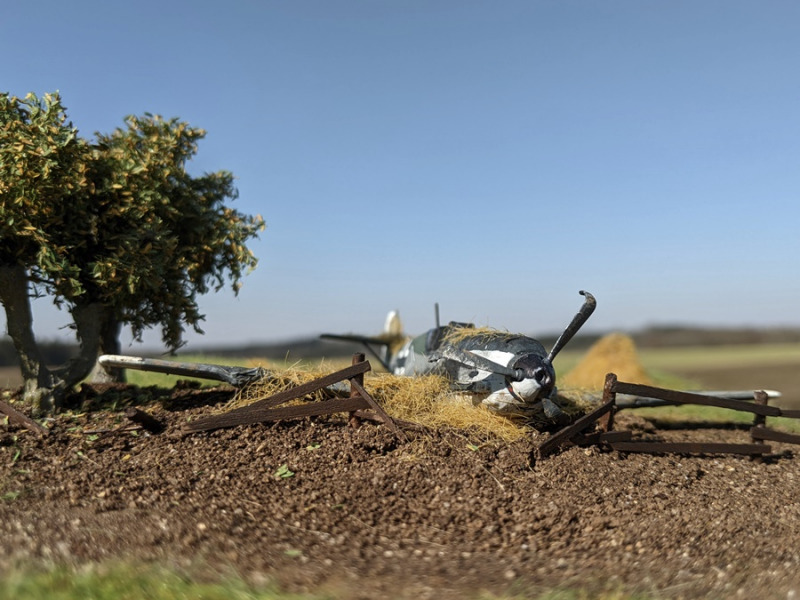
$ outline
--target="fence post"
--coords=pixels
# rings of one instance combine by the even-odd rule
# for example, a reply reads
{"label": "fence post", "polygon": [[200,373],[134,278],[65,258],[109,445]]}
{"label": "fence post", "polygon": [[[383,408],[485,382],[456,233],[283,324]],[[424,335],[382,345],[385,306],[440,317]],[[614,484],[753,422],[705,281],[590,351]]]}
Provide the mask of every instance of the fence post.
{"label": "fence post", "polygon": [[[766,416],[762,415],[756,414],[753,421],[753,425],[751,429],[751,439],[754,443],[758,442],[762,442],[762,440],[757,440],[754,435],[754,428],[766,426]],[[760,405],[767,406],[769,401],[769,396],[765,391],[762,390],[758,391],[754,391],[754,403]]]}
{"label": "fence post", "polygon": [[597,421],[598,425],[602,431],[607,432],[612,430],[614,425],[614,417],[616,410],[616,406],[615,402],[616,398],[616,392],[617,376],[613,373],[608,373],[605,378],[602,403],[604,404],[614,400],[614,407],[604,416]]}
{"label": "fence post", "polygon": [[[355,410],[349,413],[348,423],[351,427],[356,428],[360,427],[361,423],[361,419],[356,415]],[[365,360],[365,353],[354,353],[352,359],[352,365],[359,364]],[[361,398],[360,394],[355,386],[351,385],[349,396],[351,398]],[[363,388],[364,380],[364,374],[362,373],[352,378],[360,384]]]}

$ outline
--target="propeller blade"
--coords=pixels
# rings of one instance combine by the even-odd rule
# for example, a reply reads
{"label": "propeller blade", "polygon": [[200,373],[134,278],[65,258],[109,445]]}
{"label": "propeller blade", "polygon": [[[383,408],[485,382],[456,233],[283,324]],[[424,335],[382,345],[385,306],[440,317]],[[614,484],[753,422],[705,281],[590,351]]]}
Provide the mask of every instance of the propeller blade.
{"label": "propeller blade", "polygon": [[521,369],[513,369],[490,360],[481,356],[468,351],[464,351],[451,346],[444,346],[438,353],[438,357],[453,360],[473,368],[505,376],[515,381],[521,381],[525,378],[524,373]]}
{"label": "propeller blade", "polygon": [[568,326],[557,340],[550,352],[547,358],[551,363],[555,357],[574,336],[588,319],[594,311],[596,307],[596,301],[592,294],[582,290],[578,292],[586,298],[581,308]]}
{"label": "propeller blade", "polygon": [[548,397],[544,397],[541,402],[545,416],[552,420],[559,420],[565,416],[563,412],[553,400]]}

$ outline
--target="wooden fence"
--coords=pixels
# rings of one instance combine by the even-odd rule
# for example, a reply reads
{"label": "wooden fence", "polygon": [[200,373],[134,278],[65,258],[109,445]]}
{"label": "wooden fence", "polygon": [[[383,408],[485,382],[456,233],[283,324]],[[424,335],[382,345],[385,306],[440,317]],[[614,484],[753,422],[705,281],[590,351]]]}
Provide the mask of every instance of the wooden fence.
{"label": "wooden fence", "polygon": [[[539,459],[569,443],[577,445],[604,444],[617,451],[626,452],[701,454],[738,454],[755,456],[769,454],[773,451],[766,441],[800,445],[800,435],[779,431],[766,426],[766,417],[783,417],[800,419],[800,410],[789,410],[769,405],[768,395],[762,391],[754,391],[754,402],[716,397],[618,381],[615,374],[609,372],[605,381],[602,403],[598,408],[552,435],[534,450],[532,458]],[[749,442],[735,443],[695,442],[633,441],[631,431],[613,431],[614,415],[619,409],[616,403],[617,394],[626,394],[662,400],[669,405],[683,405],[690,404],[717,407],[754,414],[754,419],[750,431]],[[596,424],[598,431],[584,435],[583,431]]]}

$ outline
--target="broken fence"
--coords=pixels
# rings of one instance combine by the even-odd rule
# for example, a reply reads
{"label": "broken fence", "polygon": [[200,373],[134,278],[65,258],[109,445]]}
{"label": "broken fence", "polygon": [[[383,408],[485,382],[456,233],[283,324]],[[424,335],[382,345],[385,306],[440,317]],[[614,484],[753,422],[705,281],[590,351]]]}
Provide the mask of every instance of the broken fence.
{"label": "broken fence", "polygon": [[[202,417],[185,425],[184,432],[191,433],[270,421],[275,421],[346,412],[350,414],[351,423],[356,424],[362,418],[380,421],[388,427],[400,441],[406,441],[405,434],[372,396],[363,388],[364,374],[372,368],[363,354],[358,353],[353,356],[353,364],[349,367],[273,395],[245,406],[222,414]],[[349,381],[351,388],[349,398],[332,398],[290,406],[279,407],[286,402],[303,397],[341,381]]]}
{"label": "broken fence", "polygon": [[[730,399],[618,381],[615,374],[609,373],[606,377],[601,405],[575,422],[553,434],[533,450],[532,459],[540,459],[568,444],[581,445],[604,444],[615,450],[624,452],[700,454],[736,454],[758,456],[769,455],[773,451],[766,441],[791,444],[800,444],[800,435],[776,430],[766,426],[766,417],[782,417],[800,419],[800,410],[789,410],[769,405],[769,395],[763,391],[754,391],[754,402]],[[750,443],[633,441],[631,431],[613,431],[614,415],[619,409],[616,399],[618,393],[662,400],[665,405],[684,405],[688,404],[711,406],[752,413],[754,418],[750,433]],[[587,434],[582,433],[594,424],[598,425],[599,431]]]}

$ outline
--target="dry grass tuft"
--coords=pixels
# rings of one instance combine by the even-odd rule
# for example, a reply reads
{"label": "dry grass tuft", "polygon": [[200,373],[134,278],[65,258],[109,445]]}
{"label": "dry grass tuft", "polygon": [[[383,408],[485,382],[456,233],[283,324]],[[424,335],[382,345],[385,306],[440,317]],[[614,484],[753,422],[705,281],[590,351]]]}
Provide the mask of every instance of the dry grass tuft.
{"label": "dry grass tuft", "polygon": [[[451,392],[448,379],[439,375],[412,377],[397,376],[392,374],[368,372],[365,376],[365,388],[390,416],[402,420],[411,421],[434,429],[446,426],[466,430],[484,441],[497,440],[510,442],[530,434],[531,428],[493,413],[481,405],[473,405],[471,395]],[[269,376],[244,388],[224,407],[224,411],[244,406],[331,373],[332,369],[321,364],[313,368],[296,366],[285,369],[271,369]],[[313,394],[311,400],[321,400],[332,395],[324,390]]]}
{"label": "dry grass tuft", "polygon": [[496,439],[509,442],[519,439],[530,433],[530,428],[490,412],[482,405],[473,404],[471,395],[452,392],[448,379],[440,375],[429,375],[414,377],[405,377],[382,373],[368,374],[365,383],[365,388],[384,408],[392,417],[415,422],[434,429],[446,426],[470,431],[479,436],[483,435],[485,440]]}
{"label": "dry grass tuft", "polygon": [[466,338],[478,336],[489,339],[498,338],[503,338],[509,336],[508,332],[489,327],[453,327],[448,330],[445,336],[444,340],[454,344]]}
{"label": "dry grass tuft", "polygon": [[[292,388],[329,374],[332,369],[326,368],[324,364],[311,368],[297,365],[287,368],[280,369],[276,368],[269,368],[269,374],[265,377],[238,390],[233,399],[224,407],[225,411],[235,409],[272,396],[278,393]],[[331,394],[322,389],[306,397],[312,400],[320,400],[331,397]],[[264,366],[249,363],[248,366]]]}

